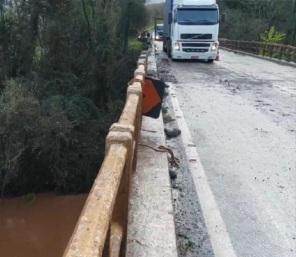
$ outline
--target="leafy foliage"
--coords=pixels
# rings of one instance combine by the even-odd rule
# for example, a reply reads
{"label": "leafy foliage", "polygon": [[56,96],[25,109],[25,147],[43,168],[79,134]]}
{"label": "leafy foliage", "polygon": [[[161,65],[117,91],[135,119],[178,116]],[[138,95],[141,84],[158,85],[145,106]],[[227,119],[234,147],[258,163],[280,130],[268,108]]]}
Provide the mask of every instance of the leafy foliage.
{"label": "leafy foliage", "polygon": [[90,187],[103,157],[105,135],[109,127],[121,110],[127,83],[132,75],[139,50],[128,47],[128,38],[145,24],[146,16],[143,0],[0,0],[0,188],[3,194],[18,194],[48,190],[55,190],[62,193],[87,191]]}
{"label": "leafy foliage", "polygon": [[152,4],[147,6],[147,11],[149,19],[149,25],[150,23],[153,27],[154,25],[154,20],[155,18],[162,19],[164,14],[164,4],[162,3],[158,4]]}
{"label": "leafy foliage", "polygon": [[221,37],[238,40],[260,40],[262,33],[268,30],[269,32],[274,26],[274,30],[287,36],[281,40],[286,44],[296,45],[296,0],[218,0],[221,12],[223,18],[221,24]]}
{"label": "leafy foliage", "polygon": [[276,31],[274,26],[273,26],[268,30],[267,30],[263,33],[260,36],[260,37],[263,42],[270,43],[282,43],[286,36],[284,33],[279,33],[281,32]]}

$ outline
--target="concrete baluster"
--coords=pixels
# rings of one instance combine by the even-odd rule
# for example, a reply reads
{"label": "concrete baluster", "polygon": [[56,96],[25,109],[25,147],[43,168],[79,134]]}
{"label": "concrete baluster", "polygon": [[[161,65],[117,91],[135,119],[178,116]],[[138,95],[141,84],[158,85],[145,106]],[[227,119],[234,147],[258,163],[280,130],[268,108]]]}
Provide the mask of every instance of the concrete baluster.
{"label": "concrete baluster", "polygon": [[130,125],[122,125],[117,123],[113,124],[107,137],[106,148],[113,144],[123,144],[127,149],[127,157],[125,161],[125,165],[117,195],[115,202],[115,205],[113,210],[112,219],[110,226],[109,253],[108,257],[123,257],[125,252],[126,244],[127,222],[128,209],[129,189],[129,184],[132,167],[133,158],[134,150],[134,127]]}

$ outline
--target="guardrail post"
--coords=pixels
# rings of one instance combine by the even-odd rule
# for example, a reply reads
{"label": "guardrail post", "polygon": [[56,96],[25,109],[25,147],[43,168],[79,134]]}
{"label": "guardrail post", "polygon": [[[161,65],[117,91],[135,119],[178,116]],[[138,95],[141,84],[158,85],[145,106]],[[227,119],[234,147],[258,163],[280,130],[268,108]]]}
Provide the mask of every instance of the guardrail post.
{"label": "guardrail post", "polygon": [[270,45],[270,57],[273,58],[274,49],[274,45],[272,45],[274,44]]}
{"label": "guardrail post", "polygon": [[276,53],[275,58],[277,58],[278,60],[280,53],[280,49],[278,45],[275,45],[275,51]]}
{"label": "guardrail post", "polygon": [[[139,102],[140,102],[137,109],[137,115],[135,123],[135,132],[136,134],[134,135],[135,141],[135,147],[134,152],[135,150],[133,165],[134,169],[136,167],[137,153],[137,145],[136,143],[140,135],[141,130],[141,126],[142,118],[141,120],[142,114],[142,101],[143,97],[142,92],[142,83],[144,83],[144,81],[141,82],[134,82],[133,84],[128,87],[127,94],[128,96],[132,94],[136,94],[139,98]],[[143,78],[144,80],[144,75]]]}
{"label": "guardrail post", "polygon": [[263,45],[263,56],[266,56],[267,49],[266,51],[267,47],[267,45],[265,42]]}
{"label": "guardrail post", "polygon": [[259,55],[260,53],[260,46],[257,42],[253,45],[255,45],[255,49],[254,53]]}
{"label": "guardrail post", "polygon": [[127,125],[121,125],[117,123],[112,125],[109,133],[106,140],[106,147],[107,151],[112,144],[124,144],[128,150],[127,154],[127,158],[125,162],[125,167],[122,176],[115,203],[113,211],[111,223],[110,222],[109,243],[105,247],[109,248],[104,250],[107,257],[115,257],[124,256],[126,247],[127,221],[128,210],[129,188],[130,175],[132,167],[133,154],[134,150],[134,127]]}
{"label": "guardrail post", "polygon": [[137,70],[134,73],[134,79],[135,77],[134,81],[137,81],[143,83],[145,76],[146,73],[145,69],[145,65],[141,64],[142,65],[139,65]]}
{"label": "guardrail post", "polygon": [[283,57],[283,48],[281,45],[279,48],[279,57],[282,61]]}
{"label": "guardrail post", "polygon": [[293,56],[293,53],[291,48],[288,48],[288,54],[287,61],[291,61]]}
{"label": "guardrail post", "polygon": [[145,69],[145,74],[147,71],[147,67],[146,63],[147,65],[148,52],[146,51],[142,51],[138,61],[137,64],[139,65],[137,66],[144,65]]}

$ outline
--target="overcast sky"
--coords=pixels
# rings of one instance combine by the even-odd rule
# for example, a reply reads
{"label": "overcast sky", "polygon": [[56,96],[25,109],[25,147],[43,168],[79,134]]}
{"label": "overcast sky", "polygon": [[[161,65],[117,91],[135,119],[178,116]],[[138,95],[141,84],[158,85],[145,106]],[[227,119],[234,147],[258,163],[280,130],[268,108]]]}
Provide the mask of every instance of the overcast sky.
{"label": "overcast sky", "polygon": [[146,0],[146,2],[147,4],[158,3],[164,2],[166,0]]}

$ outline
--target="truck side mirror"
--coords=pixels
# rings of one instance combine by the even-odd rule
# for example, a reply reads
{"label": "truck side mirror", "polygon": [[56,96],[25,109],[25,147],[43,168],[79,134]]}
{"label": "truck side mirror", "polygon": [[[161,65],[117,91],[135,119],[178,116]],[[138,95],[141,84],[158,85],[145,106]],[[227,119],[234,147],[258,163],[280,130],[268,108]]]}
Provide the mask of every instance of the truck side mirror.
{"label": "truck side mirror", "polygon": [[172,24],[172,15],[171,11],[168,15],[168,23],[171,24]]}

